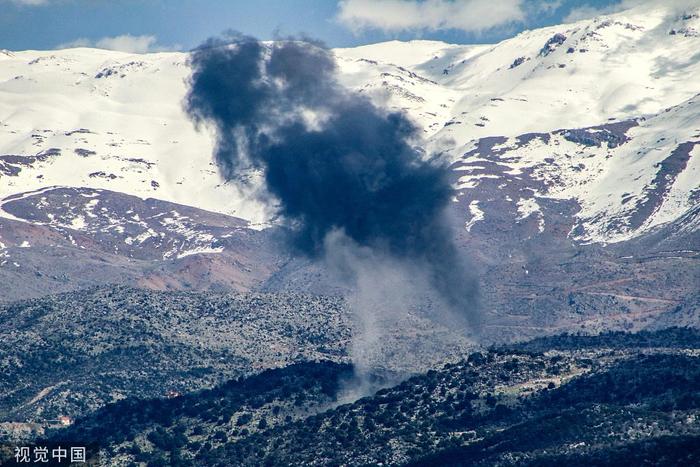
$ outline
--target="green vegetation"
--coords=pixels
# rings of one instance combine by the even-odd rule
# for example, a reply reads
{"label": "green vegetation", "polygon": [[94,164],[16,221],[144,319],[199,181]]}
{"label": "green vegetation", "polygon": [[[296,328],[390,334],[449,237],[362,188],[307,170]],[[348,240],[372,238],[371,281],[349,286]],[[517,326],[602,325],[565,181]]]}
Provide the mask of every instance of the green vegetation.
{"label": "green vegetation", "polygon": [[242,294],[199,292],[161,292],[123,287],[103,287],[28,300],[0,306],[0,422],[40,422],[64,415],[74,417],[85,415],[109,403],[126,397],[147,398],[177,393],[183,394],[219,384],[231,378],[301,361],[320,359],[343,361],[350,333],[341,299],[290,293],[254,293]]}
{"label": "green vegetation", "polygon": [[[626,458],[631,465],[695,465],[700,456],[700,332],[675,329],[651,333],[615,335],[613,349],[608,335],[595,339],[585,336],[564,336],[548,338],[555,350],[546,351],[542,339],[533,350],[499,348],[473,353],[461,361],[408,379],[350,403],[339,405],[338,398],[358,387],[350,366],[330,362],[302,363],[231,381],[214,389],[170,399],[129,399],[112,404],[79,421],[71,428],[56,432],[52,440],[75,439],[101,444],[106,460],[139,465],[399,465],[616,465]],[[380,379],[371,382],[377,387],[388,384]]]}

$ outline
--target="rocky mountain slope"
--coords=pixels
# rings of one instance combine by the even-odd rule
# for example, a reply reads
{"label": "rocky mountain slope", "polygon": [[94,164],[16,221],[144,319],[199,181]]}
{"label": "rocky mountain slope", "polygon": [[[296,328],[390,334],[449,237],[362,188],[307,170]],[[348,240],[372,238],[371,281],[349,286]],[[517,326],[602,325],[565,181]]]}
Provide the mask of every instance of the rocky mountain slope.
{"label": "rocky mountain slope", "polygon": [[79,288],[96,284],[124,283],[161,290],[175,289],[224,290],[245,291],[264,281],[284,260],[272,229],[262,231],[250,229],[245,221],[237,218],[152,198],[144,199],[122,193],[99,189],[64,187],[49,187],[40,190],[6,198],[1,205],[6,217],[1,224],[2,240],[0,247],[0,275],[3,279],[2,299],[9,300]]}
{"label": "rocky mountain slope", "polygon": [[[83,416],[111,402],[125,398],[162,397],[169,393],[185,393],[212,386],[231,378],[302,361],[329,360],[339,362],[349,362],[353,320],[341,298],[294,293],[254,293],[240,294],[166,291],[162,292],[113,286],[106,286],[0,306],[0,429],[19,435],[32,430],[40,432],[60,416]],[[457,332],[418,316],[407,316],[411,326],[384,337],[392,352],[381,371],[391,374],[401,375],[424,371],[440,362],[460,359],[474,345]],[[409,337],[401,332],[416,333]]]}
{"label": "rocky mountain slope", "polygon": [[[692,156],[699,132],[696,97],[699,91],[693,79],[700,67],[696,52],[700,34],[700,11],[652,3],[631,10],[592,20],[529,31],[493,46],[459,46],[434,42],[386,43],[336,51],[343,82],[350,87],[385,102],[388,107],[407,111],[424,130],[430,148],[448,151],[452,157],[478,162],[480,152],[470,153],[481,138],[497,136],[514,139],[502,149],[518,150],[523,144],[512,145],[520,135],[535,133],[553,134],[554,138],[524,137],[529,143],[504,170],[512,174],[554,159],[547,171],[538,175],[545,185],[537,192],[540,196],[575,200],[584,208],[579,220],[582,231],[575,236],[594,241],[618,241],[626,237],[606,224],[616,221],[623,223],[625,211],[653,196],[647,192],[658,184],[654,176],[672,176],[657,192],[664,209],[642,211],[625,236],[636,236],[659,224],[677,219],[694,201],[697,162]],[[55,51],[3,52],[0,78],[2,171],[5,178],[0,196],[56,185],[84,186],[158,198],[237,216],[258,223],[266,218],[259,206],[252,206],[231,184],[222,184],[210,159],[212,141],[207,132],[197,132],[183,114],[181,104],[189,71],[186,53],[166,53],[138,55],[89,49],[71,49]],[[593,140],[569,132],[576,129],[637,120],[626,138],[606,140],[604,128],[586,131],[604,133]],[[494,174],[488,171],[480,177],[466,177],[465,185]],[[658,166],[677,150],[676,162]],[[610,194],[612,184],[622,192]]]}
{"label": "rocky mountain slope", "polygon": [[[648,2],[626,11],[590,20],[529,31],[495,45],[465,46],[426,41],[391,42],[335,51],[342,82],[389,109],[405,111],[423,131],[426,153],[437,154],[452,166],[455,195],[450,214],[460,246],[473,258],[482,279],[485,337],[493,341],[578,329],[638,329],[664,322],[697,324],[700,265],[698,261],[700,105],[696,76],[700,73],[700,7],[680,9],[666,2]],[[90,49],[50,51],[2,52],[0,61],[0,300],[13,300],[114,282],[158,289],[305,291],[337,293],[315,264],[289,259],[277,245],[270,207],[262,206],[233,182],[223,183],[211,161],[212,136],[205,128],[197,132],[181,108],[189,72],[186,53],[130,54]],[[255,181],[255,172],[239,175]]]}
{"label": "rocky mountain slope", "polygon": [[1,381],[0,418],[3,422],[16,421],[35,423],[40,427],[44,421],[57,419],[61,415],[73,417],[87,413],[109,402],[128,397],[163,397],[169,390],[182,393],[213,385],[231,377],[272,367],[282,366],[298,360],[345,359],[349,332],[348,320],[338,299],[289,294],[202,294],[182,292],[157,292],[119,287],[107,287],[12,304],[0,309],[0,331],[3,343],[0,347],[0,364],[4,376]]}
{"label": "rocky mountain slope", "polygon": [[591,337],[563,336],[472,354],[465,359],[415,377],[350,404],[342,404],[342,397],[354,375],[350,366],[328,362],[302,363],[231,381],[217,388],[175,398],[146,400],[128,399],[115,403],[53,435],[52,441],[73,440],[100,444],[102,461],[114,464],[143,463],[158,465],[576,465],[582,462],[613,466],[621,460],[635,465],[644,461],[653,465],[691,465],[699,459],[700,369],[698,355],[700,337],[696,331],[672,329],[660,332],[635,334],[614,333]]}

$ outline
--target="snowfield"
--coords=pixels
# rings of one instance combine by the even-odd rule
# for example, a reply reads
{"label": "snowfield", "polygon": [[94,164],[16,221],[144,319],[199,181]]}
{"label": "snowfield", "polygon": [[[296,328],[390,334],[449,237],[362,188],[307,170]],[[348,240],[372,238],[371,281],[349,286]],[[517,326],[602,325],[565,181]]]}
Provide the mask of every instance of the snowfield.
{"label": "snowfield", "polygon": [[[624,241],[689,215],[700,201],[700,7],[679,11],[669,6],[648,4],[613,15],[525,32],[495,45],[457,45],[431,41],[391,42],[335,51],[343,84],[389,109],[407,112],[423,132],[428,153],[440,153],[456,170],[458,196],[471,198],[465,213],[465,228],[469,230],[489,216],[487,200],[479,198],[482,182],[498,181],[505,197],[516,205],[520,218],[536,217],[540,233],[548,229],[537,199],[573,200],[580,207],[570,237],[583,243]],[[269,223],[269,211],[234,184],[222,181],[211,159],[213,137],[206,128],[195,129],[182,110],[189,70],[186,53],[129,54],[95,49],[81,48],[49,51],[0,52],[0,199],[57,186],[112,190],[144,198],[155,198],[246,219],[256,229]],[[71,219],[70,229],[88,229],[99,205],[95,202]],[[179,257],[220,250],[203,241],[190,250],[173,253]],[[180,221],[176,215],[166,221],[176,227]],[[19,220],[1,208],[0,216]],[[528,189],[508,190],[514,184],[521,184]],[[146,241],[137,235],[130,242]]]}

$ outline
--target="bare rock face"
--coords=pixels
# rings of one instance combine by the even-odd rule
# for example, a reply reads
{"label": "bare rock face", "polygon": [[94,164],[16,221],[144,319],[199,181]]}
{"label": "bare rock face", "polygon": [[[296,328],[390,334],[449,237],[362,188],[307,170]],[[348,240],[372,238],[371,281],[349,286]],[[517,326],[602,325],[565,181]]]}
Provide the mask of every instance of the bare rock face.
{"label": "bare rock face", "polygon": [[249,229],[245,220],[154,199],[143,199],[121,193],[83,188],[52,188],[36,193],[6,198],[1,206],[10,219],[0,219],[0,233],[3,243],[0,273],[6,276],[0,295],[6,300],[35,296],[54,291],[73,290],[89,285],[109,283],[131,284],[155,289],[248,290],[261,282],[275,270],[279,258],[272,233]]}
{"label": "bare rock face", "polygon": [[542,48],[539,53],[540,57],[545,57],[555,50],[566,41],[567,37],[563,34],[559,33],[555,33],[550,39],[549,38]]}

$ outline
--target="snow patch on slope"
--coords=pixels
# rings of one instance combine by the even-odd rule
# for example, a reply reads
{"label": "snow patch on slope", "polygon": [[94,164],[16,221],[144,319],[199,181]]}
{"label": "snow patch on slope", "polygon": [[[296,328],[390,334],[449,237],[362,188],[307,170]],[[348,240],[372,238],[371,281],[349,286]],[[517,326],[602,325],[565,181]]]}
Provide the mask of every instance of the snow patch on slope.
{"label": "snow patch on slope", "polygon": [[472,227],[478,222],[484,220],[485,216],[484,211],[480,209],[478,200],[473,200],[475,201],[470,202],[469,207],[470,219],[465,223],[465,227],[467,231],[471,231]]}

